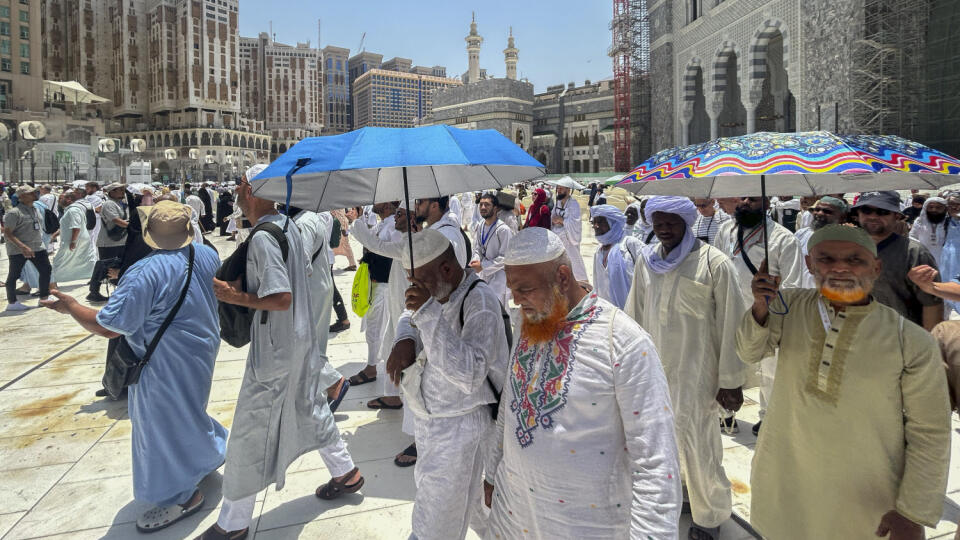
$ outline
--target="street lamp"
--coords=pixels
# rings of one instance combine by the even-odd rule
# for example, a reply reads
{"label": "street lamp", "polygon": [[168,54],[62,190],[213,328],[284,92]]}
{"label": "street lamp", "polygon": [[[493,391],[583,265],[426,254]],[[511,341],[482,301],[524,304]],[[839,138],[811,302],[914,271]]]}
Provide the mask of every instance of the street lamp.
{"label": "street lamp", "polygon": [[[35,162],[34,149],[37,142],[45,138],[47,131],[43,123],[36,121],[26,121],[18,124],[18,129],[21,139],[31,141],[31,148],[28,150],[31,163],[31,183],[35,183]],[[26,158],[26,152],[23,157]],[[21,173],[21,181],[22,179],[22,171]]]}
{"label": "street lamp", "polygon": [[[136,154],[136,157],[142,161],[141,153],[146,149],[146,141],[142,139],[132,139],[129,143],[130,151]],[[126,181],[127,179],[125,174],[126,170],[123,165],[124,161],[122,153],[120,157],[122,174]],[[142,167],[142,162],[140,167],[137,170],[139,177]]]}

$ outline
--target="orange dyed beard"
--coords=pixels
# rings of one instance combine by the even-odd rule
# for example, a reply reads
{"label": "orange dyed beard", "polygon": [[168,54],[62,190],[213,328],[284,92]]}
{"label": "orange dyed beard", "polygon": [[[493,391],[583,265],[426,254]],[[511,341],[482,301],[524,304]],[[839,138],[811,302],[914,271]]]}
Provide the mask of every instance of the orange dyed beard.
{"label": "orange dyed beard", "polygon": [[859,285],[851,288],[834,288],[824,284],[819,289],[820,294],[828,301],[839,304],[853,304],[861,302],[868,296],[867,291]]}
{"label": "orange dyed beard", "polygon": [[522,311],[522,337],[534,344],[541,344],[553,340],[559,332],[567,317],[568,310],[566,299],[557,288],[554,288],[552,301],[548,312],[542,316],[528,316],[526,311]]}

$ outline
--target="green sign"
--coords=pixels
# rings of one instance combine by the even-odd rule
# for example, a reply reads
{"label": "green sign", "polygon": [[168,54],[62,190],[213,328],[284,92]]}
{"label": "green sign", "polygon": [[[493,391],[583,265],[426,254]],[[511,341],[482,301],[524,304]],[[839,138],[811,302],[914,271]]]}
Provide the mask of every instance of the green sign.
{"label": "green sign", "polygon": [[55,162],[62,164],[67,164],[72,163],[73,159],[72,158],[72,152],[68,151],[54,151],[54,158]]}

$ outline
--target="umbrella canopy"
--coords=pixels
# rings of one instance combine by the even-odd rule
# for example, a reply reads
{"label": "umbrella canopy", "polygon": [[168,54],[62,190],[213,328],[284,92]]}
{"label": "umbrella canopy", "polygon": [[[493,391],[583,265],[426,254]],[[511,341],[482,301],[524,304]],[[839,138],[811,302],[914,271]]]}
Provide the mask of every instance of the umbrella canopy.
{"label": "umbrella canopy", "polygon": [[664,150],[654,155],[615,184],[639,195],[674,195],[703,198],[717,197],[758,196],[764,193],[801,196],[897,189],[937,189],[960,181],[960,161],[923,145],[895,136],[837,135],[828,132],[776,133],[763,132],[743,136],[717,139],[709,142]]}
{"label": "umbrella canopy", "polygon": [[577,182],[570,176],[565,176],[558,179],[554,179],[546,180],[545,183],[550,184],[556,186],[563,187],[576,190],[582,190],[586,187]]}
{"label": "umbrella canopy", "polygon": [[384,128],[368,127],[339,135],[307,138],[294,145],[251,181],[255,196],[283,202],[288,195],[286,175],[305,159],[306,163],[291,175],[290,205],[320,211],[374,203],[421,198],[433,198],[462,192],[501,188],[516,183],[532,180],[544,175],[545,167],[496,130],[463,130],[444,125],[411,128]]}

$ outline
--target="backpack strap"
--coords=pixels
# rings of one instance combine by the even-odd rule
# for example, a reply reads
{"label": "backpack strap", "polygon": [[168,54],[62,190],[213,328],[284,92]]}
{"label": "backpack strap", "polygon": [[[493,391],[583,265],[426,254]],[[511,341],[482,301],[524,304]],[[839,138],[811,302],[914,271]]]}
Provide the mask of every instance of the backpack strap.
{"label": "backpack strap", "polygon": [[[277,242],[281,250],[283,262],[286,264],[289,252],[289,244],[284,232],[285,229],[282,229],[274,223],[264,222],[255,226],[247,241],[249,243],[257,232],[262,231],[269,233]],[[261,313],[261,319],[260,324],[266,324],[269,312],[264,309]],[[289,217],[285,227],[289,224]]]}
{"label": "backpack strap", "polygon": [[[495,420],[498,414],[501,395],[501,391],[498,391],[488,373],[486,381],[494,396],[495,400],[495,406],[492,410],[493,419]],[[464,305],[469,294],[474,288],[482,282],[486,283],[480,278],[471,283],[464,295],[461,304],[459,314],[459,321],[462,330],[464,323]],[[512,346],[512,329],[506,324],[509,320],[509,316],[504,309],[502,304],[498,301],[505,326],[505,331],[508,343],[508,353]]]}

